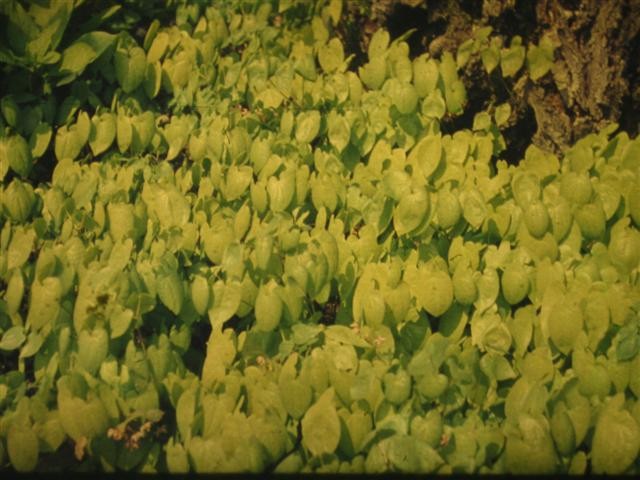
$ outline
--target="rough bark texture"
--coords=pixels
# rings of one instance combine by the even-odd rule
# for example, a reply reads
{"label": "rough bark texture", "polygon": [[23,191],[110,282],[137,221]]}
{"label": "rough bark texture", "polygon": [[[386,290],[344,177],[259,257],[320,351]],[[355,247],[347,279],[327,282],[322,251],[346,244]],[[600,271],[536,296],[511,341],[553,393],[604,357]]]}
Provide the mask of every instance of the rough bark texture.
{"label": "rough bark texture", "polygon": [[[549,97],[553,96],[557,109],[545,110],[546,95],[537,93],[528,96],[528,100],[536,112],[537,123],[552,123],[553,118],[545,120],[544,116],[563,114],[571,120],[569,125],[557,127],[550,134],[550,141],[561,147],[609,123],[620,119],[626,96],[638,107],[637,86],[637,72],[630,72],[629,78],[625,74],[632,55],[639,55],[637,37],[640,30],[640,2],[631,0],[593,0],[578,2],[570,2],[558,0],[539,0],[535,6],[539,24],[549,26],[543,30],[559,44],[556,63],[552,73],[555,88],[549,87]],[[636,89],[636,98],[632,98],[632,86]]]}
{"label": "rough bark texture", "polygon": [[463,118],[454,120],[451,126],[457,128],[469,126],[474,114],[493,104],[509,101],[514,111],[509,127],[505,132],[510,162],[517,162],[531,142],[548,150],[559,152],[583,136],[613,122],[617,123],[632,136],[637,135],[640,128],[640,0],[374,0],[365,8],[360,0],[346,0],[347,21],[342,34],[348,50],[355,55],[354,68],[366,61],[366,49],[370,37],[377,28],[387,28],[394,37],[411,28],[417,29],[408,41],[414,56],[426,51],[436,58],[445,50],[455,51],[460,44],[471,37],[474,28],[489,25],[493,27],[493,35],[501,35],[506,42],[515,35],[521,35],[524,44],[537,43],[545,34],[557,43],[553,70],[535,83],[522,72],[513,79],[503,79],[497,74],[487,75],[479,62],[469,62],[462,73],[469,94],[469,104]]}

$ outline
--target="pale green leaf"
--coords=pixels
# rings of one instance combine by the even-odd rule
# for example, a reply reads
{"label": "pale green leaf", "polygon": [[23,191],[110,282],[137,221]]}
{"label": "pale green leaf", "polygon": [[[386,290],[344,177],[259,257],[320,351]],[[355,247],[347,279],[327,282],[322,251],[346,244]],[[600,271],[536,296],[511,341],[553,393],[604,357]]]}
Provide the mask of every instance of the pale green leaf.
{"label": "pale green leaf", "polygon": [[0,340],[0,350],[10,351],[18,349],[22,345],[26,339],[26,337],[22,326],[14,326],[5,331]]}
{"label": "pale green leaf", "polygon": [[318,456],[324,454],[330,454],[335,451],[339,443],[341,430],[340,423],[333,401],[334,393],[333,389],[327,389],[320,397],[307,411],[304,416],[301,423],[302,429],[302,445],[309,450],[312,455]]}
{"label": "pale green leaf", "polygon": [[14,469],[19,472],[26,472],[33,471],[37,466],[39,451],[38,437],[31,426],[14,424],[8,429],[7,440],[7,452],[11,463]]}

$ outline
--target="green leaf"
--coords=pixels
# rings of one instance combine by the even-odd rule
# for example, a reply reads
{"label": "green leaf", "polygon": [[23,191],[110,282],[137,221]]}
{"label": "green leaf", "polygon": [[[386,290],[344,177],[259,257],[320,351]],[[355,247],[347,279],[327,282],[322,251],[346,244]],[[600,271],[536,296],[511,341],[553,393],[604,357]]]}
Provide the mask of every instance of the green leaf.
{"label": "green leaf", "polygon": [[521,37],[517,36],[514,36],[511,41],[509,49],[503,49],[501,53],[500,63],[503,76],[507,77],[515,75],[522,66],[525,59],[525,49],[521,44]]}
{"label": "green leaf", "polygon": [[344,50],[341,42],[336,36],[330,40],[326,46],[320,48],[318,52],[318,62],[325,73],[332,73],[340,69],[344,61]]}
{"label": "green leaf", "polygon": [[[560,169],[560,163],[557,157],[551,153],[542,150],[532,144],[527,149],[525,152],[525,157],[521,164],[526,171],[534,172],[538,179],[545,179],[551,176],[557,175]],[[539,185],[537,189],[539,192]]]}
{"label": "green leaf", "polygon": [[387,453],[388,459],[392,466],[400,472],[411,473],[418,471],[420,467],[420,458],[415,439],[407,435],[394,435],[387,441],[388,448]]}
{"label": "green leaf", "polygon": [[169,148],[166,159],[169,161],[175,159],[182,150],[187,144],[189,137],[189,133],[191,129],[190,120],[187,116],[174,116],[171,122],[164,129],[164,136],[168,144]]}
{"label": "green leaf", "polygon": [[321,117],[319,112],[315,110],[300,113],[296,119],[296,124],[295,137],[298,142],[302,144],[310,144],[316,137],[320,130]]}
{"label": "green leaf", "polygon": [[18,349],[23,344],[26,339],[24,332],[23,326],[14,326],[5,331],[0,340],[0,350],[10,351]]}
{"label": "green leaf", "polygon": [[490,74],[500,63],[500,43],[497,38],[494,39],[492,39],[491,45],[481,51],[481,59],[486,71]]}
{"label": "green leaf", "polygon": [[362,311],[366,325],[373,327],[381,325],[383,323],[385,310],[385,305],[384,300],[377,289],[371,288],[369,291],[363,294],[362,305]]}
{"label": "green leaf", "polygon": [[439,226],[444,229],[448,229],[454,227],[459,221],[462,216],[462,208],[458,199],[457,191],[456,193],[444,190],[438,192],[436,213],[437,211],[437,221]]}
{"label": "green leaf", "polygon": [[557,459],[549,429],[548,423],[545,418],[521,415],[513,432],[507,435],[505,450],[505,459],[507,471],[516,474],[544,474],[555,473],[557,466]]}
{"label": "green leaf", "polygon": [[147,64],[144,50],[139,47],[134,47],[127,51],[120,49],[116,50],[114,57],[115,74],[120,85],[125,93],[131,93],[141,84],[144,79]]}
{"label": "green leaf", "polygon": [[575,432],[570,418],[566,411],[564,410],[557,409],[553,414],[550,421],[551,432],[558,451],[564,456],[569,456],[575,451]]}
{"label": "green leaf", "polygon": [[412,286],[415,295],[419,305],[431,315],[437,317],[443,315],[450,307],[453,301],[454,296],[453,285],[451,278],[445,271],[428,269],[423,267],[419,269],[419,276],[416,284]]}
{"label": "green leaf", "polygon": [[379,57],[375,57],[362,67],[359,67],[358,73],[363,84],[368,88],[372,90],[378,90],[382,86],[387,75],[387,68],[386,59],[380,55]]}
{"label": "green leaf", "polygon": [[21,135],[17,134],[9,137],[5,145],[8,157],[10,168],[19,175],[24,178],[28,177],[33,165],[33,161],[30,147],[26,140]]}
{"label": "green leaf", "polygon": [[404,235],[413,231],[419,227],[425,219],[429,209],[430,205],[429,195],[424,188],[418,188],[402,198],[394,210],[393,219],[393,223],[396,233],[400,236]]}
{"label": "green leaf", "polygon": [[344,325],[329,325],[324,332],[325,338],[327,342],[337,342],[358,347],[366,348],[370,346],[363,337],[360,336],[352,329]]}
{"label": "green leaf", "polygon": [[104,328],[96,328],[92,330],[85,329],[80,332],[78,336],[78,364],[93,376],[96,373],[107,356],[109,345],[109,336],[107,332]]}
{"label": "green leaf", "polygon": [[341,154],[350,142],[351,134],[351,127],[346,119],[333,111],[329,115],[328,122],[328,135],[329,141],[336,149]]}
{"label": "green leaf", "polygon": [[183,445],[179,443],[174,443],[174,439],[170,439],[165,446],[167,467],[170,473],[174,474],[179,473],[185,473],[189,472],[190,468],[188,457]]}
{"label": "green leaf", "polygon": [[427,97],[423,100],[422,111],[427,117],[439,119],[443,117],[446,111],[446,104],[442,93],[439,89],[433,91],[427,95]]}
{"label": "green leaf", "polygon": [[455,299],[462,305],[470,305],[474,303],[478,297],[478,288],[472,270],[461,263],[459,266],[455,268],[452,278]]}
{"label": "green leaf", "polygon": [[274,212],[281,212],[287,209],[293,200],[295,192],[295,172],[289,170],[282,173],[279,178],[274,176],[270,177],[267,183],[267,191],[269,198],[270,209]]}
{"label": "green leaf", "polygon": [[442,438],[443,428],[443,422],[441,414],[436,410],[428,410],[424,416],[416,415],[412,420],[410,425],[411,435],[417,439],[424,442],[428,445],[434,448],[439,446]]}
{"label": "green leaf", "polygon": [[443,154],[442,139],[440,135],[428,135],[421,140],[413,149],[410,154],[408,160],[409,163],[416,162],[425,178],[430,178],[440,166]]}
{"label": "green leaf", "polygon": [[257,294],[255,306],[256,328],[262,331],[272,331],[279,325],[283,310],[283,303],[277,291],[279,287],[272,279],[269,283],[260,286]]}
{"label": "green leaf", "polygon": [[401,282],[395,289],[385,291],[384,296],[385,303],[389,308],[393,316],[393,318],[397,324],[401,324],[406,319],[411,303],[411,299],[410,288],[406,282]]}
{"label": "green leaf", "polygon": [[215,438],[205,440],[200,437],[193,437],[187,446],[190,461],[195,471],[199,473],[213,473],[221,470],[224,460],[227,456],[224,451],[221,439]]}
{"label": "green leaf", "polygon": [[37,158],[41,157],[46,152],[51,140],[53,131],[51,127],[48,123],[40,122],[32,132],[30,136],[29,145],[32,157]]}
{"label": "green leaf", "polygon": [[74,160],[80,153],[82,149],[88,141],[91,129],[91,122],[86,112],[79,112],[76,124],[69,127],[64,126],[59,128],[56,134],[55,145],[55,155],[59,162],[66,160]]}
{"label": "green leaf", "polygon": [[482,194],[476,187],[461,193],[461,202],[463,210],[463,215],[466,221],[475,229],[479,229],[485,221],[488,213],[487,204],[484,199]]}
{"label": "green leaf", "polygon": [[125,203],[116,203],[115,202],[107,204],[107,217],[109,221],[109,231],[114,241],[118,242],[134,236],[135,226],[134,209],[132,205]]}
{"label": "green leaf", "polygon": [[331,388],[325,391],[320,397],[306,412],[301,422],[302,436],[302,445],[311,452],[312,455],[317,456],[324,454],[330,454],[335,451],[339,443],[341,430],[339,418],[333,402],[334,394],[334,390]]}
{"label": "green leaf", "polygon": [[388,48],[390,40],[389,32],[383,29],[378,29],[371,38],[368,48],[368,54],[369,60],[379,57],[384,56]]}
{"label": "green leaf", "polygon": [[579,306],[573,303],[565,301],[559,301],[553,308],[548,318],[548,328],[551,339],[556,347],[565,354],[568,354],[572,349],[578,334],[582,330],[584,321],[582,311]]}
{"label": "green leaf", "polygon": [[209,307],[211,289],[206,278],[200,275],[196,275],[192,281],[190,290],[192,302],[199,315],[205,315]]}
{"label": "green leaf", "polygon": [[32,332],[28,335],[26,343],[21,350],[19,358],[27,358],[32,356],[38,353],[44,342],[45,338],[37,332]]}
{"label": "green leaf", "polygon": [[117,36],[106,32],[98,31],[88,33],[84,34],[76,39],[72,44],[63,51],[61,65],[58,67],[61,74],[67,76],[57,83],[59,86],[70,82],[82,73],[88,65],[92,63],[113,44]]}
{"label": "green leaf", "polygon": [[133,129],[131,119],[127,116],[118,112],[116,120],[116,131],[117,143],[120,153],[124,153],[128,150],[130,146],[132,141]]}
{"label": "green leaf", "polygon": [[148,63],[146,67],[144,76],[143,85],[144,90],[147,96],[151,99],[155,98],[158,94],[160,90],[162,83],[162,67],[159,61],[154,63]]}
{"label": "green leaf", "polygon": [[106,112],[99,115],[93,115],[91,130],[89,137],[89,145],[94,156],[96,156],[106,151],[113,143],[116,137],[116,116],[110,112]]}
{"label": "green leaf", "polygon": [[401,405],[409,398],[411,391],[411,376],[403,369],[395,373],[387,372],[383,378],[383,382],[385,397],[389,402],[395,405]]}
{"label": "green leaf", "polygon": [[214,329],[221,326],[235,314],[240,306],[242,299],[242,284],[232,281],[226,283],[220,280],[213,284],[213,304],[208,312],[209,319]]}
{"label": "green leaf", "polygon": [[313,391],[311,386],[297,379],[281,376],[279,383],[280,396],[287,411],[292,418],[299,420],[307,411],[313,400]]}
{"label": "green leaf", "polygon": [[9,270],[20,268],[27,262],[34,248],[36,239],[36,232],[32,229],[27,229],[23,227],[19,227],[14,230],[13,235],[6,254],[7,268]]}
{"label": "green leaf", "polygon": [[20,425],[13,423],[8,431],[7,438],[7,450],[10,462],[17,472],[26,472],[33,471],[37,466],[39,451],[38,437],[31,426]]}
{"label": "green leaf", "polygon": [[418,104],[418,95],[416,89],[412,84],[395,80],[394,79],[390,92],[390,96],[393,104],[401,114],[406,115],[410,114],[415,111]]}
{"label": "green leaf", "polygon": [[640,451],[640,427],[635,419],[625,410],[614,410],[610,407],[600,415],[596,425],[592,445],[592,467],[595,474],[617,475],[625,473],[637,458]]}
{"label": "green leaf", "polygon": [[56,49],[64,34],[72,13],[73,5],[57,2],[48,4],[46,8],[37,9],[32,7],[29,10],[30,16],[34,19],[40,28],[39,34],[32,38],[26,46],[26,51],[38,60],[43,60],[47,53]]}
{"label": "green leaf", "polygon": [[142,196],[147,206],[148,211],[151,216],[157,218],[161,229],[166,230],[177,227],[186,231],[191,213],[189,201],[189,198],[185,196],[172,184],[158,185],[159,184],[146,183],[143,188]]}
{"label": "green leaf", "polygon": [[155,118],[153,112],[147,111],[139,115],[132,117],[132,139],[131,148],[134,153],[140,153],[144,151],[151,141],[156,131],[155,124]]}
{"label": "green leaf", "polygon": [[147,63],[154,63],[162,59],[169,46],[170,38],[167,32],[162,31],[157,34],[153,40],[148,50],[147,55]]}
{"label": "green leaf", "polygon": [[336,26],[339,22],[342,14],[343,6],[343,0],[331,0],[326,8],[328,14],[331,19],[333,25]]}
{"label": "green leaf", "polygon": [[471,56],[474,52],[476,42],[474,42],[474,39],[468,39],[459,46],[456,53],[456,63],[460,69],[461,68],[464,67],[468,62]]}
{"label": "green leaf", "polygon": [[118,338],[126,333],[129,328],[133,319],[134,314],[131,309],[125,309],[116,307],[114,307],[114,311],[111,316],[109,323],[111,334],[112,339]]}
{"label": "green leaf", "polygon": [[191,439],[192,433],[192,426],[194,421],[196,405],[196,388],[190,388],[182,393],[177,403],[176,410],[176,421],[178,429],[182,439],[187,442]]}
{"label": "green leaf", "polygon": [[221,264],[223,255],[226,246],[234,240],[234,233],[232,228],[225,223],[221,222],[213,228],[206,226],[201,230],[201,237],[203,241],[204,251],[209,260],[216,264]]}
{"label": "green leaf", "polygon": [[433,59],[429,58],[425,55],[422,55],[413,61],[413,81],[417,92],[420,97],[425,97],[427,96],[436,90],[440,75],[437,62]]}
{"label": "green leaf", "polygon": [[449,379],[446,375],[438,373],[439,374],[427,374],[421,377],[416,386],[421,395],[428,399],[434,400],[440,397],[446,390],[449,384]]}
{"label": "green leaf", "polygon": [[8,125],[15,128],[19,124],[20,109],[13,96],[4,96],[0,101],[0,110],[6,121]]}
{"label": "green leaf", "polygon": [[237,354],[235,334],[231,329],[226,329],[222,331],[216,327],[211,333],[207,347],[207,352],[203,367],[202,384],[205,388],[214,385],[215,382],[219,382],[224,379],[228,369],[232,364]]}
{"label": "green leaf", "polygon": [[500,290],[500,281],[496,270],[492,268],[486,268],[476,283],[478,291],[478,297],[474,305],[478,311],[482,312],[490,308],[495,302]]}
{"label": "green leaf", "polygon": [[411,192],[411,180],[409,174],[403,170],[392,169],[385,172],[382,182],[385,190],[386,195],[398,202]]}
{"label": "green leaf", "polygon": [[[57,403],[59,411],[60,421],[65,431],[74,441],[78,442],[84,437],[89,440],[97,435],[102,434],[106,431],[108,424],[108,420],[107,413],[103,404],[100,399],[91,392],[87,394],[87,399],[85,400],[76,395],[87,388],[83,378],[64,376],[58,380],[57,385],[58,392],[57,397]],[[77,384],[80,391],[76,391],[73,382]]]}
{"label": "green leaf", "polygon": [[250,185],[253,174],[253,169],[248,166],[239,167],[232,165],[227,172],[223,190],[224,195],[226,200],[230,202],[239,198],[245,194]]}
{"label": "green leaf", "polygon": [[491,116],[485,111],[477,113],[474,117],[472,130],[477,131],[483,131],[481,130],[487,131],[491,128]]}
{"label": "green leaf", "polygon": [[184,294],[182,282],[177,272],[175,271],[164,271],[158,273],[157,280],[157,293],[160,300],[170,311],[176,315],[178,315],[182,309],[184,300]]}
{"label": "green leaf", "polygon": [[527,350],[531,341],[533,330],[533,323],[535,319],[535,312],[531,305],[517,309],[515,313],[513,319],[507,323],[509,329],[515,345],[515,351],[518,356],[522,356]]}
{"label": "green leaf", "polygon": [[640,232],[632,228],[628,228],[629,222],[628,218],[620,221],[613,226],[610,231],[610,239],[608,247],[608,251],[611,262],[623,272],[631,272],[640,262]]}
{"label": "green leaf", "polygon": [[555,47],[550,37],[546,35],[540,40],[539,46],[530,45],[526,55],[528,67],[531,79],[535,81],[544,76],[553,66],[554,52]]}
{"label": "green leaf", "polygon": [[525,298],[529,291],[529,276],[523,265],[515,263],[508,264],[503,273],[501,279],[502,291],[505,298],[509,304],[514,305],[518,304]]}
{"label": "green leaf", "polygon": [[508,121],[511,115],[512,110],[510,103],[504,103],[497,106],[494,113],[494,118],[497,126],[500,127],[504,126]]}
{"label": "green leaf", "polygon": [[53,326],[58,316],[61,307],[60,302],[62,294],[62,285],[59,278],[53,277],[48,277],[40,281],[35,281],[31,286],[31,295],[29,309],[27,317],[27,324],[35,331],[42,329],[45,325]]}
{"label": "green leaf", "polygon": [[444,87],[444,95],[448,111],[453,114],[457,114],[461,112],[466,99],[466,90],[458,75],[456,63],[452,56],[449,52],[445,52],[442,57],[440,68],[440,72]]}
{"label": "green leaf", "polygon": [[10,316],[16,314],[20,309],[25,291],[25,285],[24,276],[21,269],[16,268],[9,277],[4,298],[7,306],[7,311]]}

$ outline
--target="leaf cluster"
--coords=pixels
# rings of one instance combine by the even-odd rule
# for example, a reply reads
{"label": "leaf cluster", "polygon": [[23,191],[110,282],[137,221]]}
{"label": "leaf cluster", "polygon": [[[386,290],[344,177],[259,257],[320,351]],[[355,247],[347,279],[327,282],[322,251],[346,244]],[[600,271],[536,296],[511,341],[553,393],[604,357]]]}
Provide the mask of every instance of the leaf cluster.
{"label": "leaf cluster", "polygon": [[[118,23],[102,16],[106,30],[91,29],[65,45],[63,33],[78,2],[3,3],[2,21],[23,33],[1,53],[2,68],[23,78],[45,78],[51,91],[27,95],[17,87],[1,97],[0,177],[0,465],[20,471],[40,470],[73,446],[73,469],[154,472],[233,472],[638,473],[640,442],[640,142],[613,126],[587,136],[558,157],[531,145],[517,167],[500,160],[506,146],[501,132],[511,112],[506,103],[476,115],[473,127],[448,134],[440,129],[442,119],[463,113],[468,95],[458,73],[466,51],[411,59],[407,42],[380,29],[369,42],[368,61],[355,73],[334,30],[341,17],[341,0],[166,2],[175,14],[174,22],[152,21],[142,36],[112,29]],[[508,76],[527,58],[532,76],[541,77],[551,47],[545,43],[526,52],[515,38],[495,61],[488,32],[469,47]],[[42,161],[53,164],[51,174],[39,181],[34,174]],[[46,30],[47,45],[37,42]]]}

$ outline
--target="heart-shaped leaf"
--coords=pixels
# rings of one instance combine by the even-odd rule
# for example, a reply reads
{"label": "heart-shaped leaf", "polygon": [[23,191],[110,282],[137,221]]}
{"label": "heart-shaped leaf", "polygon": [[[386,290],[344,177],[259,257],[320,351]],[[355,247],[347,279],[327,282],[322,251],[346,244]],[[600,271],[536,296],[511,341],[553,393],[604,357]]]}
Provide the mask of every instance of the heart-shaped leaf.
{"label": "heart-shaped leaf", "polygon": [[143,49],[139,47],[134,47],[129,50],[117,49],[114,55],[114,62],[116,78],[125,93],[131,93],[141,84],[144,79],[147,65],[146,55]]}
{"label": "heart-shaped leaf", "polygon": [[32,132],[29,141],[29,146],[31,150],[31,155],[35,158],[39,158],[46,152],[51,140],[53,132],[51,127],[48,123],[40,122]]}
{"label": "heart-shaped leaf", "polygon": [[302,144],[309,144],[315,139],[318,134],[320,129],[321,117],[319,112],[315,110],[300,113],[296,119],[296,126],[295,137],[298,142]]}
{"label": "heart-shaped leaf", "polygon": [[19,472],[26,472],[33,471],[37,465],[39,453],[39,445],[38,438],[31,426],[13,424],[9,429],[7,435],[7,450],[10,462],[14,469]]}
{"label": "heart-shaped leaf", "polygon": [[256,328],[263,331],[272,331],[279,325],[283,310],[283,303],[278,293],[279,287],[273,280],[260,286],[258,292],[255,303]]}
{"label": "heart-shaped leaf", "polygon": [[85,329],[80,332],[78,336],[78,365],[93,375],[98,371],[108,352],[109,344],[109,336],[107,332],[104,328],[96,328],[92,330]]}
{"label": "heart-shaped leaf", "polygon": [[306,412],[301,422],[302,430],[302,444],[310,451],[312,455],[318,456],[324,454],[330,454],[335,451],[339,443],[341,430],[340,421],[333,403],[334,392],[333,389],[327,389],[320,397]]}
{"label": "heart-shaped leaf", "polygon": [[420,188],[403,197],[395,208],[393,216],[393,223],[396,233],[400,236],[411,232],[421,225],[428,212],[430,203],[428,194],[425,189]]}
{"label": "heart-shaped leaf", "polygon": [[5,144],[6,154],[8,157],[8,162],[11,169],[20,176],[24,178],[28,177],[33,165],[32,153],[26,140],[21,135],[17,134],[9,137]]}
{"label": "heart-shaped leaf", "polygon": [[106,151],[113,143],[116,137],[116,116],[110,112],[105,112],[99,115],[95,115],[92,119],[92,125],[89,137],[89,145],[94,156],[96,156]]}

